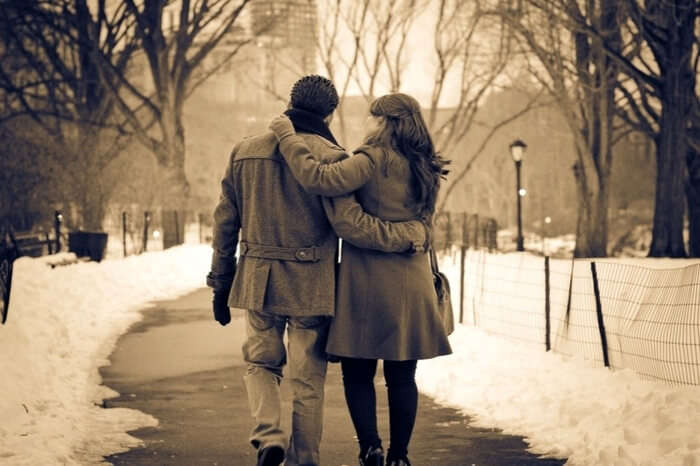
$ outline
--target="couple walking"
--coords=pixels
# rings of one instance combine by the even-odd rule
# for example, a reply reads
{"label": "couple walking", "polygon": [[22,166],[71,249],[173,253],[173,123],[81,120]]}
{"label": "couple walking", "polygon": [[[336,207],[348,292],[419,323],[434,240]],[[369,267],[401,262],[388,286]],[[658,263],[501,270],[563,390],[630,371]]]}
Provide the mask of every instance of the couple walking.
{"label": "couple walking", "polygon": [[[328,127],[339,100],[333,82],[314,74],[297,80],[291,91],[288,111],[271,122],[268,133],[244,139],[234,147],[221,185],[220,201],[214,212],[215,223],[212,265],[206,282],[213,288],[213,308],[216,321],[225,326],[230,320],[229,306],[247,310],[243,354],[248,366],[244,379],[255,424],[250,440],[258,452],[258,465],[320,465],[319,448],[322,434],[324,385],[328,360],[340,362],[347,405],[359,441],[361,465],[384,465],[384,451],[377,427],[374,380],[378,359],[382,360],[389,401],[390,442],[386,457],[386,465],[409,465],[408,447],[415,420],[418,397],[415,376],[417,361],[452,352],[439,316],[429,260],[429,227],[446,161],[436,153],[416,99],[404,94],[389,94],[375,100],[370,107],[364,144],[349,155],[339,146]],[[289,439],[280,428],[280,383],[285,371],[293,393],[292,431]],[[282,339],[287,331],[287,347]]]}

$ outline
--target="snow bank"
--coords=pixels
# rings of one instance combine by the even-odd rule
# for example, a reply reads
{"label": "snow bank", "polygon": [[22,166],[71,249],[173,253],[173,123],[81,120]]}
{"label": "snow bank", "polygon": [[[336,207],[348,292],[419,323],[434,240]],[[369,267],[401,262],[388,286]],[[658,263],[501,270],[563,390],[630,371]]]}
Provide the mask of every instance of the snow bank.
{"label": "snow bank", "polygon": [[[211,248],[207,246],[183,246],[164,251],[97,263],[85,262],[52,268],[48,265],[57,258],[21,258],[15,261],[10,310],[6,325],[0,328],[0,464],[22,465],[81,464],[100,461],[102,455],[123,450],[138,444],[138,440],[123,432],[140,427],[158,424],[155,419],[138,411],[125,409],[101,409],[102,399],[116,394],[100,384],[98,368],[105,364],[119,335],[141,317],[137,311],[153,300],[171,298],[202,286],[210,263]],[[59,263],[70,257],[60,257]]]}

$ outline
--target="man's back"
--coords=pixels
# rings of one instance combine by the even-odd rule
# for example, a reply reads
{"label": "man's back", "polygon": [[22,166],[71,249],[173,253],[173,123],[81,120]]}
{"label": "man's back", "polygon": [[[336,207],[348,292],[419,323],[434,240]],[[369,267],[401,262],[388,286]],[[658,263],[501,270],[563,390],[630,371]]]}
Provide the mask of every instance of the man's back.
{"label": "man's back", "polygon": [[[237,211],[240,227],[240,259],[229,300],[229,306],[254,310],[264,310],[286,315],[332,315],[334,308],[335,259],[337,251],[337,237],[325,214],[320,196],[308,194],[294,178],[277,149],[278,143],[273,133],[246,138],[234,148],[222,186],[235,205],[220,204],[215,213],[217,219],[231,215],[230,206]],[[306,141],[318,153],[331,160],[342,156],[343,150],[317,135],[304,134]]]}
{"label": "man's back", "polygon": [[[320,196],[308,194],[294,178],[282,157],[277,150],[278,144],[273,133],[266,134],[245,139],[234,149],[233,158],[236,196],[238,200],[242,219],[241,225],[241,240],[262,244],[268,244],[289,247],[305,247],[319,245],[328,239],[330,235],[337,239],[325,215]],[[324,144],[329,148],[331,143],[326,143],[318,136],[306,134],[305,138],[308,143],[316,145]],[[337,148],[338,157],[342,152],[341,148]]]}

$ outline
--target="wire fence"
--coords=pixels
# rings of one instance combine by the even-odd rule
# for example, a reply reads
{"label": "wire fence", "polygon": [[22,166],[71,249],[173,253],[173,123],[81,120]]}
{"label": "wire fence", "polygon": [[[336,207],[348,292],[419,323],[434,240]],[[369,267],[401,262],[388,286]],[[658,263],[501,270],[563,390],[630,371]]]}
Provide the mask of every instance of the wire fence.
{"label": "wire fence", "polygon": [[644,378],[676,385],[700,385],[700,263],[672,269],[661,269],[617,262],[595,261],[589,259],[557,260],[521,254],[490,254],[484,251],[467,250],[462,263],[461,253],[455,249],[451,256],[442,256],[443,267],[451,276],[455,312],[459,312],[459,322],[477,326],[492,334],[538,348],[593,361],[594,365],[616,369],[631,369]]}

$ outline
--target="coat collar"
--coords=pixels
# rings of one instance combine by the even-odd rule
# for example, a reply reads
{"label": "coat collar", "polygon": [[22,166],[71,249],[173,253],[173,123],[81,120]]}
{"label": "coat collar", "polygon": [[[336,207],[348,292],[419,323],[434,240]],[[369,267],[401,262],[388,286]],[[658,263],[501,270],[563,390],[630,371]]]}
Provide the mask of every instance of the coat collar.
{"label": "coat collar", "polygon": [[318,135],[330,141],[336,145],[339,145],[328,127],[321,117],[314,113],[300,109],[292,108],[284,112],[290,119],[296,131],[299,132],[310,133]]}

